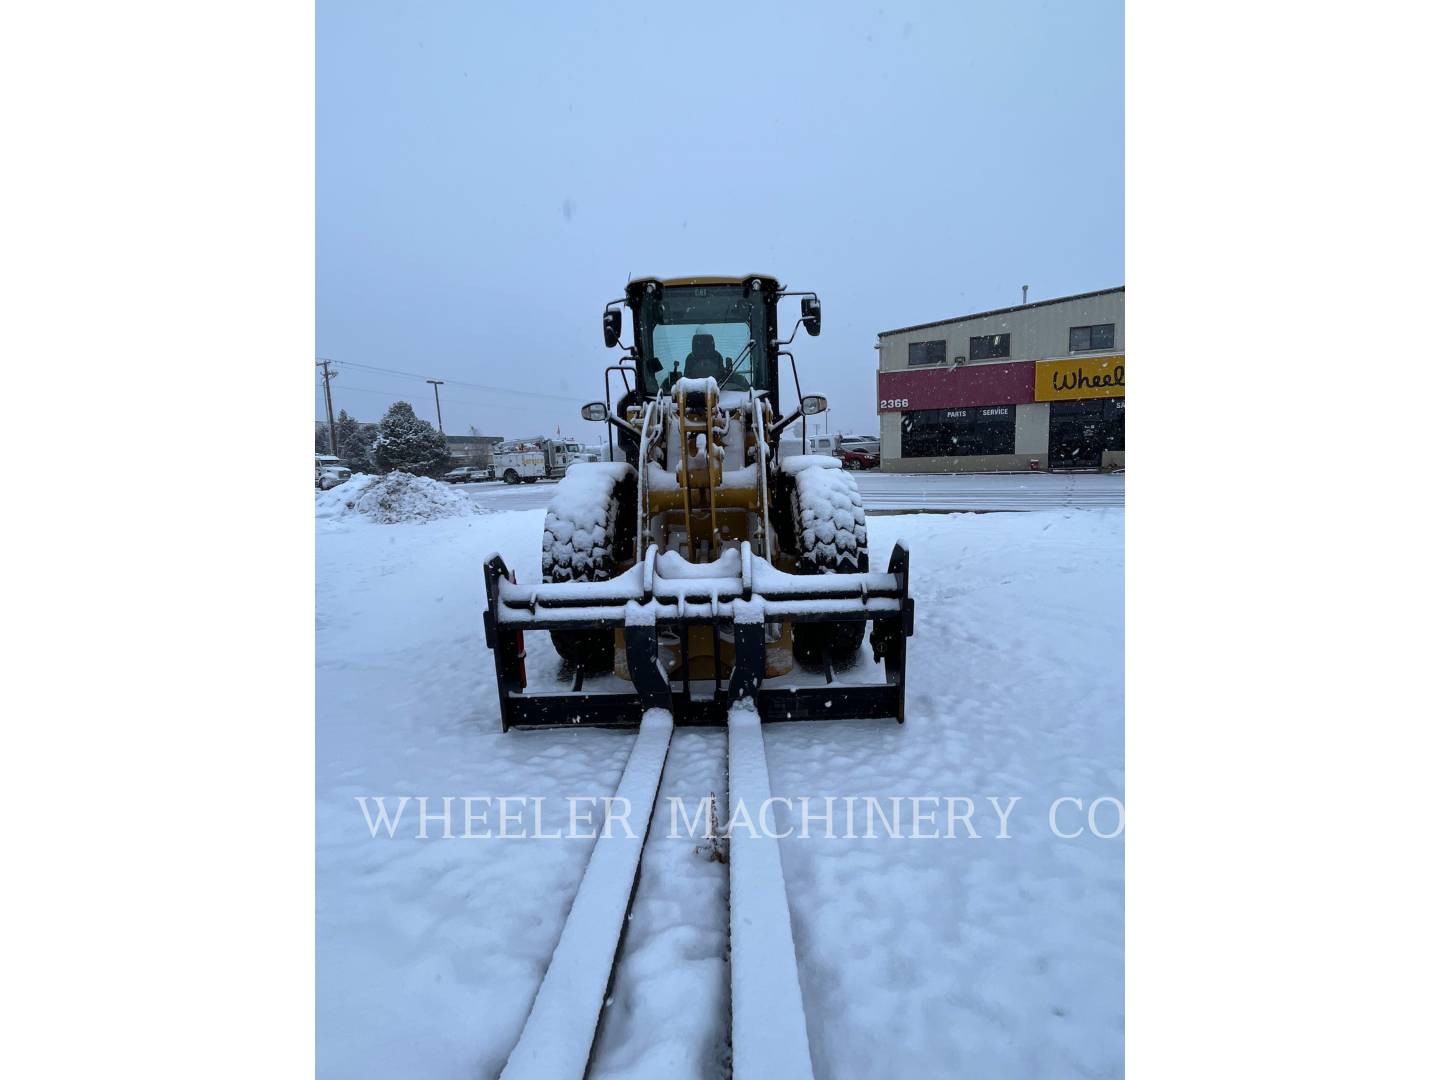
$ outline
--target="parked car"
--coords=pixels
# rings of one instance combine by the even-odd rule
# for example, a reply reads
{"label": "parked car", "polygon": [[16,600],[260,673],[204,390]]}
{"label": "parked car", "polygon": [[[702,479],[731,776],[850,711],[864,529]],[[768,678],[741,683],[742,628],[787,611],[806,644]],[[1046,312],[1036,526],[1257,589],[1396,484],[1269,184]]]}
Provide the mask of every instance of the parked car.
{"label": "parked car", "polygon": [[858,446],[846,446],[838,454],[843,468],[851,470],[865,470],[878,468],[880,464],[880,459],[877,452]]}
{"label": "parked car", "polygon": [[321,490],[328,490],[339,485],[350,479],[352,475],[351,471],[342,465],[337,457],[317,454],[315,458],[315,486]]}
{"label": "parked car", "polygon": [[493,467],[459,467],[441,476],[442,481],[452,483],[466,483],[482,481],[493,479]]}

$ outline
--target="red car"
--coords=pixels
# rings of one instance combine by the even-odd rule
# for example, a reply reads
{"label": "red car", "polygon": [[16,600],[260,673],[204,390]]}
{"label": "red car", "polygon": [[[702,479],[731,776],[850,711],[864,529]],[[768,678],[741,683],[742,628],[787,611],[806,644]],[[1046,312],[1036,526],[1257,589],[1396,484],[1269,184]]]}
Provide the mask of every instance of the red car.
{"label": "red car", "polygon": [[843,468],[853,470],[864,470],[878,468],[880,463],[879,455],[871,451],[853,447],[843,449],[839,455]]}

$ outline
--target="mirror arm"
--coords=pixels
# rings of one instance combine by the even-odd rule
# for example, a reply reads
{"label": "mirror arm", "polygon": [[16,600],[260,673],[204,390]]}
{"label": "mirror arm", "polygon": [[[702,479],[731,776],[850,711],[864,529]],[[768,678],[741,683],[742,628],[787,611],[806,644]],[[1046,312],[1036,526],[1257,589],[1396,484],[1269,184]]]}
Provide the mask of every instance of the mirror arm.
{"label": "mirror arm", "polygon": [[779,421],[771,425],[768,432],[771,439],[778,438],[781,432],[798,418],[802,417],[802,409],[798,408]]}
{"label": "mirror arm", "polygon": [[777,341],[773,343],[778,347],[783,347],[788,346],[793,343],[800,327],[804,321],[804,317],[801,315],[792,329],[791,335],[786,339],[782,341]]}
{"label": "mirror arm", "polygon": [[616,415],[613,410],[608,413],[606,420],[608,424],[623,431],[627,431],[638,436],[641,431],[632,424]]}

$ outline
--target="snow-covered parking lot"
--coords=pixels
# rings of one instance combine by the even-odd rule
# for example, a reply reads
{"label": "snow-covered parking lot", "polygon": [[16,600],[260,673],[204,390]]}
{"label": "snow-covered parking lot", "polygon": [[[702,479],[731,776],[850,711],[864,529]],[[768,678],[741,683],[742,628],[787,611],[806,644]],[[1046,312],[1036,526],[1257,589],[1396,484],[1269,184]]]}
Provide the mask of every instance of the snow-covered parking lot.
{"label": "snow-covered parking lot", "polygon": [[[1080,508],[1124,508],[1125,475],[1121,473],[1009,473],[924,474],[869,471],[853,473],[870,514],[920,511],[1011,511]],[[540,481],[534,484],[511,486],[498,481],[456,485],[458,489],[486,509],[511,510],[545,507],[554,491],[554,481]]]}
{"label": "snow-covered parking lot", "polygon": [[[871,518],[869,547],[878,562],[901,536],[912,546],[916,628],[910,647],[907,724],[870,721],[766,725],[764,735],[776,797],[939,797],[943,830],[945,798],[972,800],[975,838],[867,838],[786,837],[780,843],[816,1076],[1119,1076],[1123,1069],[1123,836],[1104,840],[1088,833],[1085,811],[1098,799],[1123,800],[1123,510],[1064,510]],[[634,734],[602,730],[499,733],[492,662],[481,631],[483,556],[496,549],[524,580],[538,580],[543,510],[529,508],[386,526],[343,516],[317,519],[317,1001],[319,1074],[328,1077],[495,1077],[517,1039],[587,861],[588,839],[443,838],[438,818],[418,840],[415,816],[374,839],[356,798],[426,796],[434,816],[449,795],[458,832],[463,796],[545,796],[563,817],[565,798],[612,794]],[[724,869],[680,841],[648,848],[633,923],[591,1074],[608,1077],[723,1076],[726,996]],[[661,793],[701,796],[724,785],[723,731],[678,732]],[[552,676],[560,664],[543,635],[529,635],[530,678]],[[1104,803],[1096,831],[1114,829],[1114,803]],[[900,815],[913,821],[918,806],[902,801]]]}

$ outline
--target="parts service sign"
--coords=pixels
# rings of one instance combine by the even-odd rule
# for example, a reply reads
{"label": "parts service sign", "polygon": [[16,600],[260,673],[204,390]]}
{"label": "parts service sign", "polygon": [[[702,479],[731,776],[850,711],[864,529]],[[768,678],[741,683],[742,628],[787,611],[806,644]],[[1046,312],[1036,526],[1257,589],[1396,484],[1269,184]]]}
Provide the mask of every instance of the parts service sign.
{"label": "parts service sign", "polygon": [[1124,398],[1125,356],[1117,355],[1071,359],[1039,361],[1035,364],[1034,398],[1036,402],[1096,398]]}

